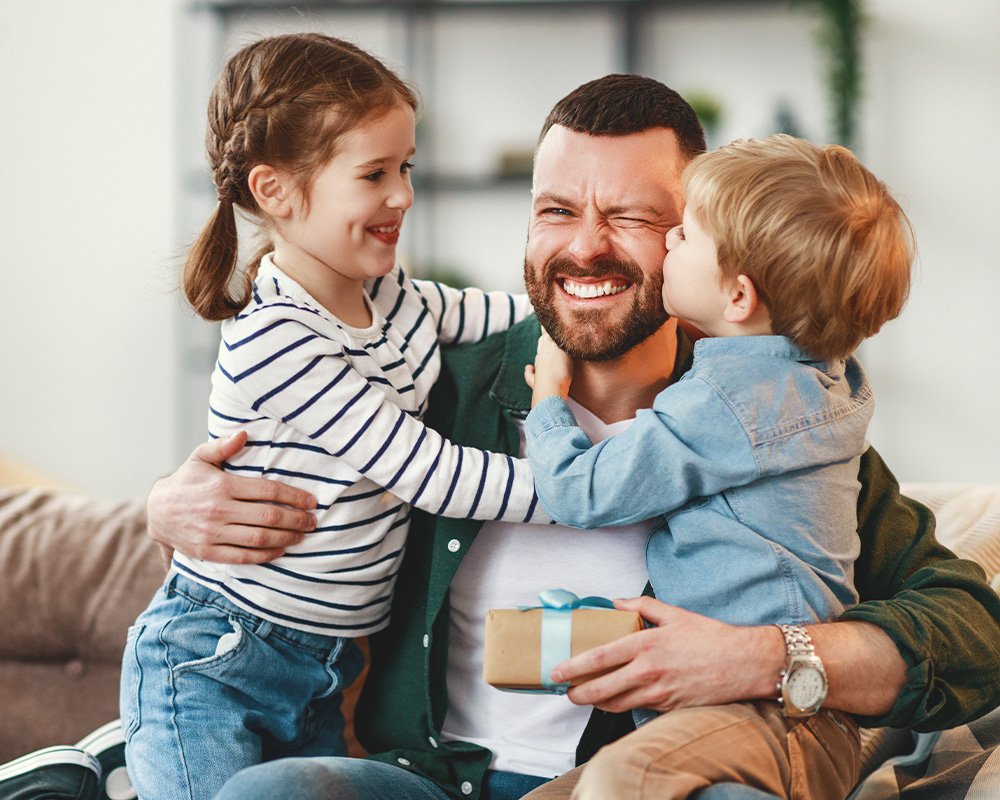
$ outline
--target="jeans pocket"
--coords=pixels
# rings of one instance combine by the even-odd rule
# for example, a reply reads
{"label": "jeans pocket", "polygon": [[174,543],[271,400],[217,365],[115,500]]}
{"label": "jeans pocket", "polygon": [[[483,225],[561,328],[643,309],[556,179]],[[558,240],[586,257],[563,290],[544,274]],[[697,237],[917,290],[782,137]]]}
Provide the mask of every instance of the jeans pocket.
{"label": "jeans pocket", "polygon": [[128,629],[123,657],[119,699],[121,722],[124,735],[127,741],[138,729],[141,723],[140,707],[139,698],[142,680],[142,671],[137,652],[138,641],[146,626],[142,624],[135,624]]}
{"label": "jeans pocket", "polygon": [[[184,644],[184,648],[188,650],[188,655],[195,656],[172,667],[171,672],[176,678],[188,673],[209,674],[214,672],[240,657],[242,653],[246,650],[250,633],[244,629],[239,620],[231,617],[228,621],[231,630],[219,634],[209,634],[209,642],[205,641],[205,631],[191,631],[192,634]],[[208,651],[208,645],[214,647],[212,651]],[[176,629],[172,635],[178,635]]]}

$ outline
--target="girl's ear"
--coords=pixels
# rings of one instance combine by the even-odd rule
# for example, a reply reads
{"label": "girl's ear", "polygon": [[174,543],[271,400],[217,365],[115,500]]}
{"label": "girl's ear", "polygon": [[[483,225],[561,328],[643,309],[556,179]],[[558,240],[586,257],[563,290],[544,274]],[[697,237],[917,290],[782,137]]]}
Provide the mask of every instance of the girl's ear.
{"label": "girl's ear", "polygon": [[285,218],[291,213],[292,209],[284,183],[284,176],[268,165],[257,165],[250,172],[248,176],[248,188],[263,212],[269,216],[276,218]]}
{"label": "girl's ear", "polygon": [[760,306],[756,289],[751,279],[743,274],[739,274],[734,280],[724,312],[725,321],[731,323],[745,323],[751,319]]}

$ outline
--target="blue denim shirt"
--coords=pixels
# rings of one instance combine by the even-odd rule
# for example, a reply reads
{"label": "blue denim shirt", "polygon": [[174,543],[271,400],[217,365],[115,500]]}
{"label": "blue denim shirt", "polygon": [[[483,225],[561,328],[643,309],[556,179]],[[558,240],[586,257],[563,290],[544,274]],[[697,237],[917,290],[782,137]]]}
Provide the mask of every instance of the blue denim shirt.
{"label": "blue denim shirt", "polygon": [[652,587],[660,600],[731,623],[744,625],[829,620],[857,601],[852,565],[858,554],[857,513],[859,458],[867,447],[865,435],[873,410],[872,392],[858,361],[815,361],[783,336],[736,336],[698,340],[691,370],[657,396],[651,409],[640,410],[628,431],[593,446],[561,397],[545,398],[526,419],[527,449],[540,499],[550,515],[560,523],[585,528],[624,524],[663,516],[647,541],[646,561]]}

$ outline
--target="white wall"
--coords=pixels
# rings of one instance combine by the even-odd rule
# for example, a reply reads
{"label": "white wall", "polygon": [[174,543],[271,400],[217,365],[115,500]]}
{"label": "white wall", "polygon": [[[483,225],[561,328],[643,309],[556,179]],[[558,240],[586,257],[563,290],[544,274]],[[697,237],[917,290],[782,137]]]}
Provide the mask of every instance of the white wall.
{"label": "white wall", "polygon": [[[204,418],[200,391],[183,381],[179,365],[192,357],[191,340],[211,338],[188,320],[173,292],[179,253],[204,209],[177,191],[191,177],[189,152],[199,145],[203,100],[224,45],[178,24],[180,0],[10,1],[0,19],[3,124],[0,128],[5,293],[0,294],[0,370],[5,382],[0,431],[0,458],[16,458],[79,488],[115,498],[143,493],[155,476],[171,469],[199,436]],[[901,479],[1000,482],[1000,431],[994,351],[1000,335],[993,299],[1000,296],[1000,273],[992,224],[1000,214],[1000,155],[991,138],[1000,127],[1000,5],[990,0],[951,0],[944,15],[937,0],[869,0],[866,98],[858,148],[863,159],[903,197],[916,228],[921,259],[918,281],[905,315],[865,346],[863,355],[879,397],[870,437]],[[500,14],[484,30],[474,16],[456,16],[438,28],[431,43],[435,58],[421,80],[435,143],[420,163],[444,162],[473,172],[491,170],[498,147],[529,147],[550,104],[579,82],[617,68],[615,31],[609,17],[577,24],[569,37],[559,19],[513,20]],[[776,8],[743,13],[671,12],[642,33],[649,56],[641,68],[683,92],[709,90],[724,103],[725,117],[715,140],[770,133],[778,104],[790,102],[805,136],[826,139],[826,103],[811,19]],[[529,198],[516,186],[496,198],[456,195],[434,200],[439,222],[423,233],[436,241],[439,259],[466,267],[480,284],[516,288]],[[336,17],[334,29],[398,63],[405,57],[400,26],[386,15]],[[250,15],[241,22],[241,36],[273,30],[269,20]],[[280,29],[312,27],[316,20],[285,14]],[[511,57],[513,40],[534,42],[532,56]],[[558,48],[544,46],[553,28],[560,33]]]}
{"label": "white wall", "polygon": [[173,229],[173,105],[174,93],[173,3],[166,0],[75,2],[71,0],[19,0],[5,3],[0,20],[0,151],[2,155],[0,203],[3,288],[0,292],[0,366],[4,389],[0,403],[0,458],[17,459],[67,484],[115,498],[138,494],[175,462],[173,400],[175,300],[169,291],[173,283],[172,260],[178,244]]}

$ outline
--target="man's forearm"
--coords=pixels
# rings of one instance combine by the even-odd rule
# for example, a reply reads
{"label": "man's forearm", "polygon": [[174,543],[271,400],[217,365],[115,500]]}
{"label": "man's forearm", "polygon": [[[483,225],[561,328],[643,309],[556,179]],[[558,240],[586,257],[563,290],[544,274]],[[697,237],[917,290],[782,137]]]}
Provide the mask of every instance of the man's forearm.
{"label": "man's forearm", "polygon": [[817,652],[823,662],[829,681],[828,695],[824,705],[851,713],[867,716],[880,716],[888,713],[893,707],[900,692],[906,683],[907,666],[890,638],[876,625],[863,622],[843,621],[806,626]]}
{"label": "man's forearm", "polygon": [[[776,698],[779,676],[787,661],[784,640],[776,625],[737,627],[645,597],[616,601],[616,608],[637,611],[655,626],[578,655],[557,666],[552,673],[553,680],[571,682],[596,673],[605,673],[571,688],[568,695],[574,703],[590,705],[616,712],[645,708],[668,711],[678,707],[712,705],[761,698]],[[851,621],[806,626],[829,676],[827,706],[860,715],[875,716],[889,712],[906,680],[906,665],[890,638],[875,624]]]}

